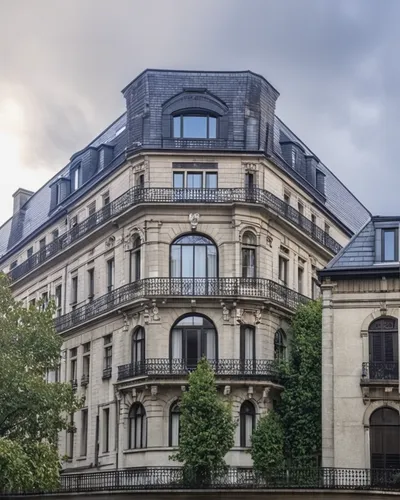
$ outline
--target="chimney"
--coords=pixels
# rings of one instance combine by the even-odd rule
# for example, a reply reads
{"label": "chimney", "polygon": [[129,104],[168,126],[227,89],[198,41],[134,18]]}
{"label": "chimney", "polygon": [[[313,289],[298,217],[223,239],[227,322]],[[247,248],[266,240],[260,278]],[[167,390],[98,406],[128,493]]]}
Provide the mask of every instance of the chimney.
{"label": "chimney", "polygon": [[13,214],[16,214],[22,207],[32,196],[34,193],[31,191],[21,188],[20,188],[12,195],[14,200],[13,205]]}

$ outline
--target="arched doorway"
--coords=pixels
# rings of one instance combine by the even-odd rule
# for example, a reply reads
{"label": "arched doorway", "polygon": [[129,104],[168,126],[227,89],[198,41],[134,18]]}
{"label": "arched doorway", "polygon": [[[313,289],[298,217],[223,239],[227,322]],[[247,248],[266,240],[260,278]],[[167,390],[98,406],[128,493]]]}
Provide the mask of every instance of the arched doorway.
{"label": "arched doorway", "polygon": [[388,407],[377,409],[370,417],[370,437],[371,469],[400,469],[400,415],[395,409]]}
{"label": "arched doorway", "polygon": [[398,326],[397,319],[389,317],[384,317],[376,320],[371,323],[369,327],[369,375],[370,379],[391,380],[396,380],[399,378],[398,371]]}

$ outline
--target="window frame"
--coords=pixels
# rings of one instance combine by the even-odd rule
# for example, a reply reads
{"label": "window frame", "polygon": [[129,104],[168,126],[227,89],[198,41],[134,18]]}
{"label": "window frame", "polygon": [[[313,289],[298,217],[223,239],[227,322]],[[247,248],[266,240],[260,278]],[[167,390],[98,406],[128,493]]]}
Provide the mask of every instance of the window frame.
{"label": "window frame", "polygon": [[[169,417],[169,447],[175,448],[179,446],[180,431],[181,409],[181,401],[177,400],[170,406]],[[175,444],[175,437],[173,431],[173,423],[174,418],[178,420],[178,434],[177,439]]]}
{"label": "window frame", "polygon": [[279,328],[275,331],[274,338],[274,360],[277,361],[282,361],[287,359],[287,337],[286,332],[282,329],[284,328]]}
{"label": "window frame", "polygon": [[[142,403],[137,402],[132,405],[128,415],[128,449],[143,449],[147,447],[147,416],[146,411]],[[137,425],[136,425],[138,417],[140,418],[140,436],[137,435]],[[134,423],[134,426],[132,430],[132,423]],[[140,443],[137,442],[139,437]],[[142,412],[138,415],[138,411]],[[134,428],[134,433],[131,432]]]}
{"label": "window frame", "polygon": [[[256,330],[254,326],[245,324],[240,326],[240,362],[252,361],[254,362],[256,358]],[[246,355],[246,331],[250,331],[252,336],[252,354],[251,358],[246,358],[245,353]]]}
{"label": "window frame", "polygon": [[115,286],[115,259],[116,258],[112,257],[108,259],[107,259],[106,263],[107,275],[107,292],[110,292],[114,290]]}
{"label": "window frame", "polygon": [[[171,124],[172,138],[175,139],[200,140],[215,140],[219,138],[219,117],[214,113],[210,112],[198,111],[194,110],[190,111],[182,113],[182,112],[171,115]],[[206,118],[206,137],[193,137],[184,135],[184,122],[186,117],[201,118]],[[210,137],[210,118],[215,119],[215,137]],[[179,119],[179,135],[176,135],[175,126],[175,119]]]}
{"label": "window frame", "polygon": [[[286,287],[288,286],[289,270],[288,268],[289,264],[289,259],[283,255],[279,255],[278,264],[278,278]],[[284,267],[284,276],[282,279],[281,274],[281,262],[285,262]]]}
{"label": "window frame", "polygon": [[[256,410],[254,405],[250,400],[245,400],[241,405],[239,410],[240,434],[240,447],[245,448],[251,448],[251,436],[255,429],[256,419]],[[247,417],[251,415],[251,426],[252,426],[250,438],[250,442],[247,441]],[[246,412],[245,410],[246,408],[251,411]]]}
{"label": "window frame", "polygon": [[[399,243],[398,239],[399,239],[398,227],[388,227],[386,228],[381,228],[381,262],[388,263],[393,262],[397,262],[399,259]],[[386,247],[385,240],[385,233],[394,233],[394,238],[393,259],[385,259],[385,251]]]}
{"label": "window frame", "polygon": [[108,406],[107,408],[103,408],[102,419],[103,434],[102,437],[102,452],[103,454],[111,452],[110,451],[110,409]]}

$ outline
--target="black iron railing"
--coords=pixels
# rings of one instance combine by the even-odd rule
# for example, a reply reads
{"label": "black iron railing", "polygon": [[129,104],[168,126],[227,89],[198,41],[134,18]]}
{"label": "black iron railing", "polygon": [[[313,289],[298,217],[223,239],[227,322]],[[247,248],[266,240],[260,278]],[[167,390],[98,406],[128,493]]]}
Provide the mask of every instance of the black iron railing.
{"label": "black iron railing", "polygon": [[150,188],[135,187],[128,190],[121,196],[69,230],[45,246],[9,272],[11,280],[17,280],[90,233],[97,227],[121,214],[130,207],[145,203],[165,203],[169,204],[190,203],[204,203],[230,204],[238,202],[256,204],[263,206],[275,212],[293,224],[314,240],[321,244],[335,254],[342,248],[331,236],[295,209],[279,198],[266,190],[255,187],[250,189],[242,188],[196,189]]}
{"label": "black iron railing", "polygon": [[[176,376],[185,376],[195,369],[198,360],[194,360],[159,358],[152,358],[141,361],[118,366],[118,380],[124,380],[136,377],[145,376],[163,377]],[[279,377],[279,371],[276,362],[272,360],[250,360],[230,359],[221,359],[217,360],[211,360],[210,363],[216,375],[233,377],[248,378],[257,377],[257,379],[272,381],[278,381]]]}
{"label": "black iron railing", "polygon": [[375,381],[382,380],[399,380],[399,366],[398,362],[366,362],[362,364],[362,380],[371,380]]}
{"label": "black iron railing", "polygon": [[400,491],[400,470],[392,469],[356,469],[334,468],[293,468],[271,469],[260,475],[250,468],[229,468],[226,473],[217,476],[198,471],[190,473],[178,467],[148,467],[141,468],[85,473],[61,474],[59,486],[51,491],[24,492],[20,491],[2,491],[1,496],[13,494],[77,493],[145,490],[247,490],[290,489],[303,490],[307,489],[322,490],[369,490]]}
{"label": "black iron railing", "polygon": [[267,300],[293,310],[299,305],[307,303],[310,299],[290,289],[271,280],[260,278],[147,278],[120,287],[74,310],[55,319],[56,330],[60,332],[66,330],[140,298],[175,297],[195,296],[200,297],[252,297]]}

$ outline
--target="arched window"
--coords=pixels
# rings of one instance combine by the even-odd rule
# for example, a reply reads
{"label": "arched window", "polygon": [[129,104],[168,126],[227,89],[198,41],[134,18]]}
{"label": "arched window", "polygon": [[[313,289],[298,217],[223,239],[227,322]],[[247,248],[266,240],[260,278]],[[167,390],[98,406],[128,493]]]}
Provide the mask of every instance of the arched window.
{"label": "arched window", "polygon": [[391,379],[396,380],[399,378],[398,367],[398,326],[397,319],[389,317],[380,318],[372,322],[369,327],[369,379]]}
{"label": "arched window", "polygon": [[180,422],[181,411],[180,406],[180,402],[178,401],[171,406],[170,413],[170,421],[169,444],[170,447],[177,447],[179,444]]}
{"label": "arched window", "polygon": [[171,246],[170,269],[172,278],[182,278],[171,286],[177,286],[177,293],[184,295],[208,295],[212,283],[208,280],[218,276],[217,247],[210,239],[202,235],[196,234],[182,236],[175,240]]}
{"label": "arched window", "polygon": [[246,325],[242,325],[240,331],[240,358],[242,362],[249,361],[253,361],[255,358],[255,330],[254,326]]}
{"label": "arched window", "polygon": [[145,353],[145,331],[143,327],[140,327],[133,331],[132,340],[132,357],[133,369],[135,374],[139,374],[144,371]]}
{"label": "arched window", "polygon": [[246,231],[243,235],[242,240],[242,277],[247,278],[254,278],[256,275],[256,238],[254,234],[250,231]]}
{"label": "arched window", "polygon": [[143,405],[139,403],[135,403],[131,408],[129,415],[128,443],[128,449],[138,449],[146,447],[147,434],[147,430],[146,413]]}
{"label": "arched window", "polygon": [[131,250],[130,251],[130,283],[141,279],[141,241],[139,236],[136,236],[133,241]]}
{"label": "arched window", "polygon": [[275,360],[282,360],[286,359],[286,335],[283,329],[278,329],[275,334],[274,341],[274,356]]}
{"label": "arched window", "polygon": [[177,322],[173,327],[171,331],[171,336],[170,353],[171,359],[179,359],[184,361],[189,369],[195,368],[199,360],[204,356],[211,360],[217,360],[217,333],[214,325],[208,318],[197,315],[192,315],[185,317]]}
{"label": "arched window", "polygon": [[400,469],[400,419],[399,412],[392,408],[388,407],[377,409],[370,417],[370,427],[371,469]]}
{"label": "arched window", "polygon": [[253,431],[255,427],[255,409],[253,404],[249,401],[245,401],[241,406],[240,411],[240,447],[251,447],[251,438]]}

